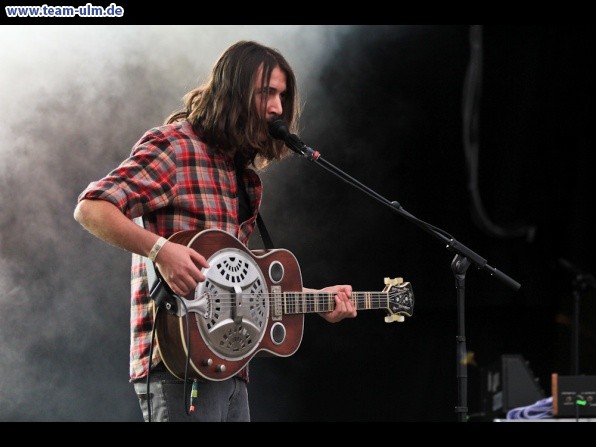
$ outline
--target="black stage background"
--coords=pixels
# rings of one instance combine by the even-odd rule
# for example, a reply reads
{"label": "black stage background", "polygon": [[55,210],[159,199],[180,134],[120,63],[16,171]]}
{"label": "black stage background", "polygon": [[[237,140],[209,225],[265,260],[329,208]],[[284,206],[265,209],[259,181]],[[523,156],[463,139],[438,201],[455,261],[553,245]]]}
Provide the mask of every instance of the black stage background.
{"label": "black stage background", "polygon": [[[596,189],[592,165],[587,159],[595,143],[590,127],[594,117],[594,69],[586,62],[594,46],[592,29],[556,26],[484,26],[482,30],[482,72],[478,113],[478,173],[467,171],[462,132],[464,79],[471,59],[470,28],[459,26],[431,26],[419,28],[406,39],[397,27],[371,31],[367,26],[350,33],[325,67],[321,79],[325,94],[311,100],[303,139],[308,143],[325,142],[318,148],[324,157],[389,200],[397,200],[409,213],[447,231],[522,285],[517,293],[483,271],[470,268],[466,276],[466,330],[468,350],[474,354],[468,367],[470,416],[481,421],[481,370],[496,363],[502,354],[522,354],[548,396],[551,373],[569,374],[571,294],[573,276],[559,266],[560,257],[585,271],[595,272],[593,218]],[[330,327],[318,317],[307,315],[304,344],[292,359],[266,359],[253,362],[252,396],[256,420],[419,420],[456,421],[456,289],[450,265],[453,255],[439,241],[364,194],[304,159],[296,159],[289,170],[294,175],[264,208],[264,216],[283,212],[284,223],[271,229],[277,243],[292,250],[302,263],[304,284],[314,285],[350,281],[356,290],[382,290],[384,276],[402,276],[413,284],[416,296],[415,315],[402,323],[385,324],[382,312],[360,312],[358,319]],[[580,368],[585,373],[594,374],[593,295],[584,297]],[[472,201],[468,185],[476,174],[486,215],[501,236],[493,236],[474,223]],[[321,116],[316,113],[319,104],[333,104],[331,113]],[[312,220],[300,227],[292,223],[312,214]]]}

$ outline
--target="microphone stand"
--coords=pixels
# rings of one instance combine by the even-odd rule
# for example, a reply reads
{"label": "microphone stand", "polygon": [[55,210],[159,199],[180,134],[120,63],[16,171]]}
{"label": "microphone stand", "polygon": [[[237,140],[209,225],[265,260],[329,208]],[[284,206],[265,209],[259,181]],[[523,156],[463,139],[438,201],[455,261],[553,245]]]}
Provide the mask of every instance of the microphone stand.
{"label": "microphone stand", "polygon": [[455,253],[451,266],[455,279],[455,284],[457,295],[457,310],[456,363],[458,394],[458,401],[455,410],[459,422],[467,422],[468,418],[467,395],[467,353],[465,331],[465,278],[467,270],[472,264],[478,268],[484,270],[516,291],[522,286],[506,274],[487,264],[486,260],[446,232],[417,218],[408,212],[396,201],[390,201],[327,161],[322,158],[319,152],[307,146],[293,134],[289,134],[282,126],[283,134],[272,132],[274,137],[283,139],[288,147],[301,156],[315,163],[338,177],[344,181],[354,186],[408,220],[444,243],[447,249]]}

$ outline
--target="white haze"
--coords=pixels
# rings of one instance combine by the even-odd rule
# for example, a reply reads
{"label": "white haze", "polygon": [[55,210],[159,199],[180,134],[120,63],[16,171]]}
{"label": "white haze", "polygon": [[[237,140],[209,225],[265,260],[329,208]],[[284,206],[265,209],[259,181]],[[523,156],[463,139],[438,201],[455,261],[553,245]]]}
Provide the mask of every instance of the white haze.
{"label": "white haze", "polygon": [[305,101],[316,92],[317,69],[350,26],[5,26],[0,29],[0,123],[0,185],[2,192],[0,211],[0,421],[50,421],[137,420],[141,417],[128,378],[128,254],[106,245],[87,234],[71,217],[78,193],[91,181],[100,177],[128,154],[131,146],[147,128],[160,124],[166,115],[180,106],[182,95],[208,75],[209,68],[225,48],[239,39],[253,39],[281,50],[295,69]]}

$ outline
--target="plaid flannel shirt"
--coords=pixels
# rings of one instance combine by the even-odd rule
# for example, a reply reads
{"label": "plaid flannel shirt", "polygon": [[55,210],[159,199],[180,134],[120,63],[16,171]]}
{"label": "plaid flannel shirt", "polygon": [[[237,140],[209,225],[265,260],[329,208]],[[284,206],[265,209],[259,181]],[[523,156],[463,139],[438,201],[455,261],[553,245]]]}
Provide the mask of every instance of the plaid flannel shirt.
{"label": "plaid flannel shirt", "polygon": [[[129,157],[103,178],[92,183],[79,195],[78,199],[102,199],[113,203],[130,219],[143,216],[145,228],[166,238],[178,231],[186,230],[221,229],[236,237],[246,245],[254,227],[262,196],[262,183],[257,173],[250,169],[244,170],[243,179],[254,215],[239,225],[239,198],[234,160],[202,142],[187,120],[154,128],[146,132],[134,146]],[[153,316],[144,257],[133,253],[131,269],[131,308],[130,381],[147,376]],[[160,361],[158,349],[154,349],[153,365]],[[237,373],[248,381],[248,367]]]}

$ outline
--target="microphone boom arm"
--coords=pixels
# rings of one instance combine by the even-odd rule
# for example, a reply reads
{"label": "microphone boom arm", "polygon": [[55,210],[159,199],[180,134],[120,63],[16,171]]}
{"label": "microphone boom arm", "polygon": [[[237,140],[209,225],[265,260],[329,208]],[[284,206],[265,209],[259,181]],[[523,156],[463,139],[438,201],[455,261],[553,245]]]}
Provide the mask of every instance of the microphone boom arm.
{"label": "microphone boom arm", "polygon": [[359,189],[371,197],[388,207],[394,212],[399,214],[425,231],[437,238],[445,244],[447,249],[467,258],[479,269],[484,270],[513,289],[518,290],[522,285],[503,272],[487,264],[486,260],[445,231],[438,228],[417,218],[408,212],[396,201],[390,201],[324,159],[318,151],[308,147],[296,134],[291,134],[286,123],[280,118],[269,123],[269,131],[272,137],[284,141],[288,147],[299,155],[315,163],[338,177],[347,183]]}

